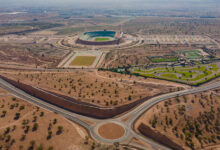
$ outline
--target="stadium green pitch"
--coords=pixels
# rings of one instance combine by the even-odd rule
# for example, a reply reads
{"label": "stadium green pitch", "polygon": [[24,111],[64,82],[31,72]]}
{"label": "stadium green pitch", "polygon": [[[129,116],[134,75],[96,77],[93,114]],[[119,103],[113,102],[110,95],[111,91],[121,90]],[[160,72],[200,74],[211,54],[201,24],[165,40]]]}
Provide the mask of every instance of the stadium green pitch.
{"label": "stadium green pitch", "polygon": [[109,31],[103,30],[105,31],[99,31],[89,32],[85,32],[81,38],[82,39],[88,41],[94,41],[98,42],[107,41],[115,39],[115,36],[116,32],[114,31]]}
{"label": "stadium green pitch", "polygon": [[111,39],[107,38],[95,38],[96,43],[97,42],[108,41]]}

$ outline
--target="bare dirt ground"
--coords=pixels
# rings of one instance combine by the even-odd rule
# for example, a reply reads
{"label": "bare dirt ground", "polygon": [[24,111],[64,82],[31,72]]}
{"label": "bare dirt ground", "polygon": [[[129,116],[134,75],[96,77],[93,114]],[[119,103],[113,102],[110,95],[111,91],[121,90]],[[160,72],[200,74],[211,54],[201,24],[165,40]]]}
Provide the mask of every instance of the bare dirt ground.
{"label": "bare dirt ground", "polygon": [[7,91],[1,88],[0,87],[0,92],[1,94],[8,93]]}
{"label": "bare dirt ground", "polygon": [[[0,116],[1,114],[0,120],[1,124],[0,125],[0,147],[3,146],[3,150],[9,149],[12,150],[23,149],[27,149],[33,147],[33,149],[41,147],[48,149],[49,147],[53,147],[53,150],[58,150],[62,149],[69,150],[83,150],[89,149],[89,145],[84,144],[86,135],[88,136],[87,132],[81,127],[74,123],[69,121],[61,116],[52,112],[42,109],[13,96],[4,95],[0,95]],[[8,93],[1,89],[0,89],[0,93]],[[16,119],[16,112],[19,117]],[[60,132],[58,128],[62,128]],[[6,113],[4,116],[4,111]]]}
{"label": "bare dirt ground", "polygon": [[104,62],[103,67],[108,68],[116,68],[120,66],[121,67],[131,65],[145,65],[150,63],[150,60],[145,56],[147,56],[146,51],[142,50],[136,50],[132,49],[132,50],[113,51],[107,54],[106,57],[105,64]]}
{"label": "bare dirt ground", "polygon": [[153,107],[148,111],[141,116],[135,125],[135,129],[142,123],[146,124],[153,129],[160,132],[160,133],[165,135],[178,144],[183,146],[184,149],[208,149],[212,146],[220,144],[219,130],[220,124],[219,125],[220,115],[219,105],[220,101],[220,90],[212,90],[210,91],[184,96],[173,98],[158,104]]}
{"label": "bare dirt ground", "polygon": [[12,32],[19,32],[27,30],[31,30],[33,28],[29,26],[27,26],[23,27],[25,26],[17,26],[16,28],[12,27],[11,28],[7,26],[5,27],[0,27],[0,34],[4,34]]}
{"label": "bare dirt ground", "polygon": [[155,45],[143,45],[141,46],[124,50],[116,51],[112,51],[106,55],[105,63],[104,63],[102,67],[105,68],[114,68],[128,66],[143,66],[147,65],[152,64],[152,63],[148,57],[157,56],[171,56],[176,57],[178,56],[176,52],[180,50],[192,50],[197,48],[193,47],[185,46],[178,45],[180,46],[173,46],[159,45],[153,46]]}
{"label": "bare dirt ground", "polygon": [[[0,88],[0,150],[26,150],[24,149],[32,150],[38,149],[55,150],[89,150],[93,148],[99,150],[114,150],[116,146],[112,145],[106,145],[98,143],[92,140],[89,136],[86,130],[74,122],[70,121],[56,113],[48,111],[26,102],[19,98],[13,96],[2,88]],[[108,128],[112,128],[118,131],[118,128],[114,126],[107,126]],[[119,145],[119,150],[124,150],[124,148]],[[122,132],[117,132],[116,135],[119,133],[123,135],[123,129]]]}
{"label": "bare dirt ground", "polygon": [[5,24],[6,24],[12,21],[12,22],[16,21],[17,22],[26,20],[24,21],[30,21],[37,17],[39,19],[43,21],[44,20],[46,21],[51,20],[51,16],[53,19],[53,15],[54,16],[57,14],[47,13],[43,13],[45,14],[39,13],[20,13],[16,14],[4,14],[0,16],[0,23]]}
{"label": "bare dirt ground", "polygon": [[109,78],[109,76],[104,77],[96,74],[96,72],[92,71],[87,71],[63,72],[53,72],[55,73],[47,72],[7,72],[7,74],[4,70],[1,74],[17,81],[21,81],[24,83],[47,90],[74,97],[79,100],[102,106],[115,106],[127,104],[148,96],[153,96],[157,94],[170,92],[173,91],[181,90],[182,88],[178,86],[179,88],[173,84],[174,85],[150,84],[144,84],[133,81],[131,82],[126,82],[122,81],[120,77],[115,76],[116,79]]}
{"label": "bare dirt ground", "polygon": [[97,74],[97,76],[104,78],[106,78],[123,82],[124,83],[129,83],[134,84],[136,81],[136,83],[140,83],[153,86],[154,85],[160,85],[161,87],[165,86],[170,87],[177,87],[177,89],[183,88],[185,89],[190,87],[187,85],[177,83],[164,80],[160,80],[151,78],[146,78],[138,76],[132,75],[121,74],[107,71],[98,71]]}
{"label": "bare dirt ground", "polygon": [[112,123],[107,123],[109,124],[105,124],[100,127],[99,126],[98,132],[100,136],[106,139],[117,139],[121,137],[125,134],[125,130],[123,129],[124,128],[116,124]]}
{"label": "bare dirt ground", "polygon": [[41,30],[43,31],[39,31],[31,33],[33,35],[40,35],[44,36],[45,35],[46,36],[51,35],[55,35],[57,32],[49,30]]}
{"label": "bare dirt ground", "polygon": [[135,138],[132,138],[130,142],[131,143],[133,143],[131,144],[135,146],[136,144],[138,146],[143,145],[143,148],[148,148],[150,150],[155,150],[155,148],[152,148],[151,145],[148,144],[142,141]]}
{"label": "bare dirt ground", "polygon": [[219,35],[219,26],[220,22],[219,19],[207,20],[207,24],[203,24],[203,19],[196,19],[184,18],[164,17],[150,17],[146,16],[148,17],[138,17],[133,19],[129,21],[124,24],[124,28],[123,30],[129,33],[140,33],[147,35],[157,34],[159,35],[164,34],[168,34],[172,35],[176,34],[187,35],[204,35],[208,34],[215,35]]}
{"label": "bare dirt ground", "polygon": [[200,150],[220,150],[220,145],[216,145],[212,146],[209,146],[202,149]]}
{"label": "bare dirt ground", "polygon": [[46,58],[34,55],[34,54],[29,52],[27,48],[19,47],[20,46],[6,45],[0,45],[0,62],[1,64],[12,65],[27,66],[31,67],[42,66],[46,66],[52,62],[50,60],[46,60]]}

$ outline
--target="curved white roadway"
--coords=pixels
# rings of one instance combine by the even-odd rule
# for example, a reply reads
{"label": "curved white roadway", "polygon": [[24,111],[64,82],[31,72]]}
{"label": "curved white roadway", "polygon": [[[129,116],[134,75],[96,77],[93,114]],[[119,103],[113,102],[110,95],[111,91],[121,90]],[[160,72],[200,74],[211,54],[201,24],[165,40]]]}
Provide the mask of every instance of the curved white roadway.
{"label": "curved white roadway", "polygon": [[[21,90],[16,88],[7,82],[1,79],[0,80],[0,86],[15,95],[27,101],[35,104],[39,106],[58,113],[82,126],[88,130],[92,138],[103,143],[107,143],[122,142],[129,140],[133,137],[134,137],[143,141],[149,144],[156,149],[158,149],[165,150],[170,148],[168,148],[141,135],[136,133],[133,129],[134,122],[146,111],[153,106],[158,103],[165,100],[178,96],[196,93],[206,91],[212,89],[219,88],[220,86],[220,81],[209,85],[195,88],[193,88],[182,91],[166,94],[152,98],[140,105],[126,113],[118,117],[110,119],[105,119],[101,120],[88,117],[74,113],[45,102],[28,94]],[[126,134],[122,137],[116,140],[111,140],[105,139],[101,137],[97,134],[97,131],[96,126],[109,122],[115,122],[119,124],[126,129]],[[86,120],[91,121],[96,123],[94,125],[90,125],[83,121],[81,120]],[[122,120],[127,117],[131,118],[128,121],[124,122]]]}

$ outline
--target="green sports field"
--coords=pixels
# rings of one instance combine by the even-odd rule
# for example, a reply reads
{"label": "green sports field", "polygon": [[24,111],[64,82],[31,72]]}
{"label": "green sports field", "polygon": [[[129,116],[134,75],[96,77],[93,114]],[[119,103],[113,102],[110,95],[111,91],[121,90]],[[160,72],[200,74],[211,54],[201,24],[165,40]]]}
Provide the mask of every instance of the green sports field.
{"label": "green sports field", "polygon": [[95,41],[98,42],[109,41],[111,39],[107,38],[95,38]]}
{"label": "green sports field", "polygon": [[181,53],[179,54],[182,54],[186,57],[184,58],[191,59],[198,59],[202,58],[201,52],[198,50],[184,50],[179,52]]}
{"label": "green sports field", "polygon": [[173,62],[178,61],[178,58],[151,58],[151,61],[154,62]]}
{"label": "green sports field", "polygon": [[70,64],[70,66],[91,66],[94,62],[96,60],[96,56],[79,56],[75,57],[75,58]]}
{"label": "green sports field", "polygon": [[115,36],[116,32],[114,31],[109,31],[103,30],[105,31],[101,31],[85,32],[80,38],[83,40],[90,41],[94,41],[99,42],[108,41],[112,39],[115,39]]}

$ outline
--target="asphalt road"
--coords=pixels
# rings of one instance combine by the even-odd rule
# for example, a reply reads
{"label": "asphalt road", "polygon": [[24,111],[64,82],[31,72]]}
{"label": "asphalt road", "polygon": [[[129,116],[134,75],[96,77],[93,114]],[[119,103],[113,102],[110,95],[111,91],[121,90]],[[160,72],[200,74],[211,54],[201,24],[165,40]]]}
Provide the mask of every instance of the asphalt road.
{"label": "asphalt road", "polygon": [[[160,102],[174,97],[201,92],[213,89],[218,88],[220,87],[220,82],[218,82],[205,86],[194,88],[189,89],[172,93],[166,94],[152,98],[148,100],[134,109],[118,117],[110,119],[102,119],[104,120],[96,119],[77,114],[64,109],[45,102],[28,94],[21,90],[16,88],[7,82],[1,79],[0,80],[0,87],[8,91],[14,95],[21,98],[22,99],[54,112],[58,113],[84,127],[90,134],[92,138],[102,143],[109,143],[120,142],[122,143],[129,140],[133,137],[134,137],[147,143],[153,147],[154,148],[159,150],[159,149],[163,150],[170,149],[166,147],[139,134],[135,132],[133,127],[136,120],[145,112],[149,109],[156,104]],[[110,140],[102,138],[97,132],[97,127],[104,123],[108,123],[109,122],[113,122],[118,124],[125,128],[125,135],[122,137],[118,139],[114,140]],[[84,121],[82,120],[87,120],[95,123],[94,125],[90,125]],[[127,117],[131,118],[128,121],[124,122],[122,120]]]}

